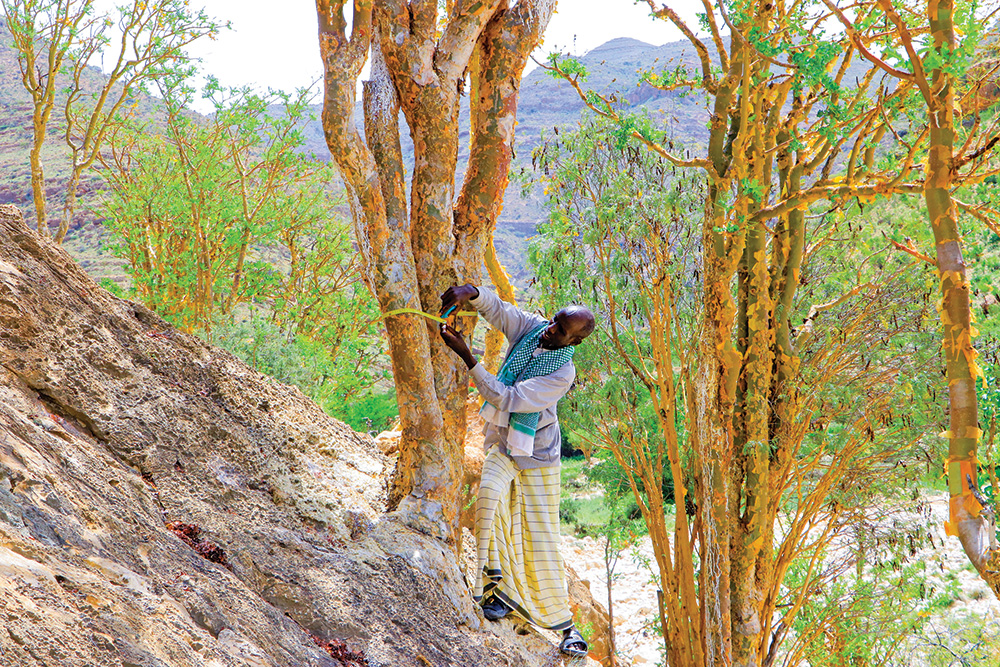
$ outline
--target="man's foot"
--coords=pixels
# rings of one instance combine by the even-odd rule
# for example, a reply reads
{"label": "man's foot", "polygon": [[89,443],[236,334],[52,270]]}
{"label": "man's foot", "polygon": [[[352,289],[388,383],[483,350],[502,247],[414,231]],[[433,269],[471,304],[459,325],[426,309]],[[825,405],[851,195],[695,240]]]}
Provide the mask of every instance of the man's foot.
{"label": "man's foot", "polygon": [[585,657],[588,653],[589,646],[585,639],[574,626],[564,631],[563,639],[558,649],[564,654],[573,657]]}
{"label": "man's foot", "polygon": [[484,616],[491,621],[496,621],[505,617],[511,613],[512,609],[496,597],[492,597],[489,601],[482,605]]}

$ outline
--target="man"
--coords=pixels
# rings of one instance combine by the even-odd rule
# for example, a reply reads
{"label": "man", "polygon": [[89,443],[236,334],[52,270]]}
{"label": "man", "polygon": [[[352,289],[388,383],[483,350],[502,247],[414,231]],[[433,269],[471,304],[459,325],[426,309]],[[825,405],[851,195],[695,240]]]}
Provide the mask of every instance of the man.
{"label": "man", "polygon": [[473,593],[489,620],[499,620],[513,611],[538,627],[564,631],[560,651],[575,657],[586,656],[588,644],[574,626],[568,603],[564,568],[559,549],[559,517],[561,436],[555,406],[571,387],[576,372],[571,360],[576,347],[595,329],[594,315],[582,305],[563,308],[549,321],[504,302],[488,290],[466,285],[450,287],[442,296],[442,313],[447,313],[468,302],[495,328],[502,332],[510,343],[506,359],[496,378],[475,359],[461,335],[445,323],[439,329],[444,342],[463,359],[484,402],[481,413],[486,423],[484,444],[487,450],[476,508],[478,574]]}

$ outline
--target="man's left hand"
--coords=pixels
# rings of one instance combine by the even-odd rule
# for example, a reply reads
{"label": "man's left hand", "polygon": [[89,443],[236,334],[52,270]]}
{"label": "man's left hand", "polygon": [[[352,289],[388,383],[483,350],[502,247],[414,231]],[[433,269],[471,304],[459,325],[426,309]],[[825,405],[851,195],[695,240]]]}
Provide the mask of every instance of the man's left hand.
{"label": "man's left hand", "polygon": [[469,369],[473,368],[477,362],[468,347],[462,335],[449,325],[442,323],[440,326],[440,333],[441,337],[447,346],[457,354],[466,364]]}

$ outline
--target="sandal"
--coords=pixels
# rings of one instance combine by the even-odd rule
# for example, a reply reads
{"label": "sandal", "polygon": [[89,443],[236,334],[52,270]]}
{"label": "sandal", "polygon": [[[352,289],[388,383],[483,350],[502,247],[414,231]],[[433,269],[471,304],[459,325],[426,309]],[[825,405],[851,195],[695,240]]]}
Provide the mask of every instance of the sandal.
{"label": "sandal", "polygon": [[589,646],[585,639],[574,626],[565,632],[562,641],[559,646],[559,650],[564,654],[573,657],[587,657]]}
{"label": "sandal", "polygon": [[482,605],[482,608],[485,618],[491,621],[496,621],[505,617],[511,613],[512,609],[496,597],[492,597],[489,601]]}

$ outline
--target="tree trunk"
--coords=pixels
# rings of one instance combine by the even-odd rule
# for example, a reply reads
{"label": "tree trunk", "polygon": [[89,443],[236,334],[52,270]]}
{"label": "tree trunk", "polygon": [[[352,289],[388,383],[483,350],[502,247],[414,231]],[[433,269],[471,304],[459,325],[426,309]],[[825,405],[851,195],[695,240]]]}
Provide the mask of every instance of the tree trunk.
{"label": "tree trunk", "polygon": [[[930,84],[928,103],[930,134],[924,194],[936,246],[936,263],[940,280],[941,300],[939,307],[943,328],[943,346],[949,390],[949,428],[946,434],[949,441],[948,475],[950,498],[950,512],[946,532],[957,535],[970,561],[996,594],[1000,593],[1000,551],[990,548],[990,527],[980,514],[983,508],[971,490],[978,489],[976,452],[980,435],[976,386],[976,379],[981,373],[975,360],[978,354],[972,345],[973,330],[967,269],[963,256],[955,206],[950,195],[954,173],[954,98],[953,75],[945,69],[949,57],[942,55],[939,65],[929,70]],[[955,48],[952,0],[930,0],[927,11],[933,46],[931,53],[952,54]]]}
{"label": "tree trunk", "polygon": [[[514,290],[506,272],[498,260],[493,242],[493,233],[503,205],[503,198],[509,179],[509,170],[513,157],[513,145],[520,77],[509,73],[523,71],[528,54],[523,44],[537,42],[543,25],[525,12],[525,4],[519,3],[515,9],[498,11],[483,31],[470,66],[470,90],[471,140],[469,165],[455,209],[456,261],[461,272],[475,285],[481,282],[481,267],[484,261],[490,278],[500,298],[515,303]],[[484,365],[493,373],[498,369],[503,342],[502,333],[492,329],[487,332]]]}
{"label": "tree trunk", "polygon": [[73,219],[77,203],[77,193],[80,177],[80,173],[75,167],[71,175],[69,183],[67,184],[63,211],[57,231],[53,239],[56,243],[61,244],[65,238]]}
{"label": "tree trunk", "polygon": [[[359,244],[368,272],[368,281],[384,312],[406,307],[437,313],[442,291],[455,283],[480,281],[485,243],[491,233],[506,182],[513,123],[517,85],[524,61],[550,17],[553,2],[519,2],[516,11],[499,11],[500,2],[454,2],[441,9],[437,3],[392,1],[375,5],[369,0],[355,0],[351,38],[347,37],[343,0],[317,0],[321,50],[325,67],[324,130],[329,148],[345,180]],[[441,341],[436,325],[410,314],[385,318],[403,433],[391,502],[411,525],[448,541],[457,537],[459,487],[461,483],[468,379],[458,359]],[[473,148],[463,193],[455,204],[454,182],[458,150],[458,115],[461,86],[477,43],[482,50],[480,97],[474,104]],[[365,143],[355,128],[353,116],[354,87],[371,45],[373,56],[372,79],[365,84]],[[411,193],[407,204],[397,129],[399,110],[403,110],[414,145]],[[509,124],[510,131],[497,147],[491,122]],[[488,82],[514,80],[512,92],[494,93]],[[497,94],[507,115],[494,120]],[[525,25],[520,31],[511,29],[516,19]],[[518,58],[493,56],[508,50]],[[483,34],[490,21],[497,26]]]}
{"label": "tree trunk", "polygon": [[36,217],[36,224],[38,232],[48,239],[50,235],[46,218],[46,201],[44,172],[41,160],[41,153],[45,138],[47,114],[43,114],[36,106],[33,121],[33,141],[30,153],[31,180],[33,199]]}

